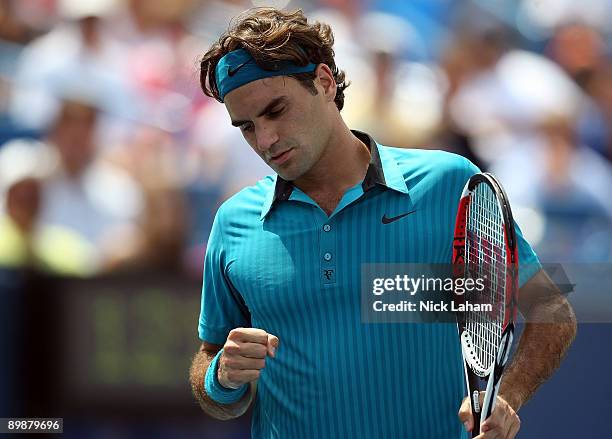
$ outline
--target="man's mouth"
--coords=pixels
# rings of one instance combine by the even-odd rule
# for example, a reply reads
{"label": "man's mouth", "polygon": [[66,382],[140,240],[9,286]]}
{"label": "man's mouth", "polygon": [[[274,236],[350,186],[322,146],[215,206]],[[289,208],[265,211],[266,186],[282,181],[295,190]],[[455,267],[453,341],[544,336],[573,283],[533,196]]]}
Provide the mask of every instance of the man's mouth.
{"label": "man's mouth", "polygon": [[289,149],[277,154],[276,154],[270,158],[270,162],[271,162],[278,165],[284,163],[289,157],[290,153],[293,149]]}

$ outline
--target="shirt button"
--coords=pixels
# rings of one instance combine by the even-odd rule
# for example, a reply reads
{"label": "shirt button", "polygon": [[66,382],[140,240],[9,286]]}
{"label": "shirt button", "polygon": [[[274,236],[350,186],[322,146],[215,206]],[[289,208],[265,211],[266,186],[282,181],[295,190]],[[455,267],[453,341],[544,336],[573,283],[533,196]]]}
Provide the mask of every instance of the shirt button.
{"label": "shirt button", "polygon": [[323,227],[323,229],[325,232],[329,232],[331,230],[331,226],[329,224],[325,224]]}
{"label": "shirt button", "polygon": [[333,258],[332,257],[331,253],[325,253],[324,255],[324,259],[325,261],[329,261]]}

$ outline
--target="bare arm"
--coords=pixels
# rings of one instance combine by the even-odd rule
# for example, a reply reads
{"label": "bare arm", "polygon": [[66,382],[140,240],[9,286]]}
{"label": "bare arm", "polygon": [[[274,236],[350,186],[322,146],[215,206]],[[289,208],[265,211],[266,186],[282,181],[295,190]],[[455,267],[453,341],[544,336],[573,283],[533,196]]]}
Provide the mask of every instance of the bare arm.
{"label": "bare arm", "polygon": [[[499,438],[511,439],[515,437],[520,428],[520,420],[516,412],[531,398],[539,386],[547,380],[560,365],[561,360],[574,339],[576,332],[576,321],[574,313],[568,302],[544,271],[540,271],[522,287],[519,293],[519,309],[526,319],[525,327],[512,361],[503,376],[494,411],[489,418],[481,424],[481,433],[474,439]],[[465,397],[459,411],[459,418],[465,425],[466,430],[471,431],[473,427],[470,399]],[[485,392],[480,392],[481,402]]]}
{"label": "bare arm", "polygon": [[245,394],[238,402],[231,404],[221,404],[216,402],[209,398],[204,389],[204,377],[211,362],[222,346],[204,342],[196,353],[193,359],[190,370],[190,381],[193,393],[195,397],[204,411],[211,416],[217,419],[226,420],[237,418],[246,412],[256,392],[256,382],[252,382],[249,389]]}
{"label": "bare arm", "polygon": [[511,407],[516,411],[533,396],[538,387],[546,381],[559,366],[562,359],[575,337],[577,325],[574,313],[566,298],[562,295],[544,271],[540,270],[537,274],[522,287],[519,294],[519,309],[526,319],[526,323],[511,365],[507,369],[503,377],[499,392],[499,396],[508,402]]}

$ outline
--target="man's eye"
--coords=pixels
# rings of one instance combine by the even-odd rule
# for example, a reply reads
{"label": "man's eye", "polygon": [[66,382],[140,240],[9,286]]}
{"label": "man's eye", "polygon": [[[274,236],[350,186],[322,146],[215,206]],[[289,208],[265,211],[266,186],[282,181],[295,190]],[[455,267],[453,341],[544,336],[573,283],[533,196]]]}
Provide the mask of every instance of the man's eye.
{"label": "man's eye", "polygon": [[253,124],[249,123],[248,123],[240,126],[240,130],[243,132],[249,132],[253,130]]}
{"label": "man's eye", "polygon": [[269,117],[273,118],[278,116],[284,111],[284,107],[279,108],[281,109],[275,109],[277,110],[268,112],[268,117]]}

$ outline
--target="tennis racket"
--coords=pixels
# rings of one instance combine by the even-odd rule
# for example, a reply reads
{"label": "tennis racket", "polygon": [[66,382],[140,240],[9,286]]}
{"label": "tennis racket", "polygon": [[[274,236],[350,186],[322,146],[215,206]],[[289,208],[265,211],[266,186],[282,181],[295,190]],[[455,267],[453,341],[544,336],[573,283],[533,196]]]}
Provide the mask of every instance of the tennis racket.
{"label": "tennis racket", "polygon": [[[466,382],[474,419],[473,438],[480,433],[480,426],[493,412],[503,372],[511,350],[518,299],[518,254],[512,213],[504,189],[492,174],[480,173],[471,177],[464,188],[457,213],[453,247],[453,273],[456,278],[481,279],[482,289],[476,288],[454,297],[457,309],[463,305],[466,310],[457,313],[458,330],[462,349]],[[485,397],[481,407],[479,400],[480,383],[487,380]],[[475,311],[468,304],[491,305],[488,311]]]}

